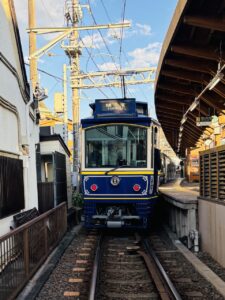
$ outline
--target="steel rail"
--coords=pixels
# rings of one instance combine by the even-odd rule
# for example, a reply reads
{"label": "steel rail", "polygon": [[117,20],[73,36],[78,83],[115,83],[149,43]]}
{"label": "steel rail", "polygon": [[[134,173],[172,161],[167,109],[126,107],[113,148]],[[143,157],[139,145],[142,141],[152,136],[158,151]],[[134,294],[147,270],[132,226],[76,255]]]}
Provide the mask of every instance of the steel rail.
{"label": "steel rail", "polygon": [[146,238],[143,242],[145,249],[148,254],[153,260],[156,266],[157,266],[157,270],[158,270],[169,292],[169,293],[172,297],[172,299],[178,300],[182,300],[182,298],[177,291],[174,285],[168,276],[160,262],[157,257],[154,251],[151,247],[148,240]]}
{"label": "steel rail", "polygon": [[99,239],[98,244],[96,250],[96,252],[95,257],[93,265],[93,270],[91,282],[90,287],[89,298],[87,299],[92,300],[98,299],[96,297],[96,289],[98,280],[99,272],[100,263],[101,257],[101,247],[103,239],[103,234],[102,234]]}

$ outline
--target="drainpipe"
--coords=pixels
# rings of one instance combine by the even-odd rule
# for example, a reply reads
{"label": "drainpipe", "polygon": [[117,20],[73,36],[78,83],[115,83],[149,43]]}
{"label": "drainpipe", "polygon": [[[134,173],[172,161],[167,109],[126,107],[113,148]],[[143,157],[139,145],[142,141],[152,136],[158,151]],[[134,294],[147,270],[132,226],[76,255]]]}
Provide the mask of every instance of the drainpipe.
{"label": "drainpipe", "polygon": [[33,91],[32,84],[30,81],[30,97],[29,101],[26,105],[26,133],[27,141],[28,149],[29,151],[30,141],[30,130],[29,119],[30,105],[32,104],[33,100]]}
{"label": "drainpipe", "polygon": [[24,174],[26,185],[24,186],[25,196],[25,210],[30,208],[29,205],[30,201],[29,196],[29,183],[30,185],[29,173],[30,155],[30,115],[29,117],[30,110],[30,106],[33,101],[33,91],[32,84],[30,81],[30,96],[29,101],[26,105],[26,137],[24,141],[23,146],[25,147],[24,152],[27,153],[23,155],[23,160]]}

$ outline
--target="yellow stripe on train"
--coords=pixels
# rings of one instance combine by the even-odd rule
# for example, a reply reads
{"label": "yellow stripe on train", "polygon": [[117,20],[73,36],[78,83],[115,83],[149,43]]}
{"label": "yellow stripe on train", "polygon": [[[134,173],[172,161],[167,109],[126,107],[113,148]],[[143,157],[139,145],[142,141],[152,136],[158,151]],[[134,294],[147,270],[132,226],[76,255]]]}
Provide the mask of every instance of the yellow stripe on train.
{"label": "yellow stripe on train", "polygon": [[[112,172],[108,172],[107,175],[152,175],[155,173],[152,171],[110,171]],[[107,171],[81,171],[80,175],[105,175]]]}
{"label": "yellow stripe on train", "polygon": [[146,198],[130,198],[126,197],[122,198],[98,198],[84,197],[84,200],[149,200],[160,197],[157,195],[155,196],[154,196]]}

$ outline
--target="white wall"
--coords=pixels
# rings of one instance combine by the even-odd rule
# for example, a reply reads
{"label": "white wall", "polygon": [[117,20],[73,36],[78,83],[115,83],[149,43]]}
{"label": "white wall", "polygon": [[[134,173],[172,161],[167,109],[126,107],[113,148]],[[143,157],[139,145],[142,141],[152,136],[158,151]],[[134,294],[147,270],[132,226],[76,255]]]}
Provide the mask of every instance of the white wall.
{"label": "white wall", "polygon": [[[26,106],[22,92],[24,90],[24,86],[18,51],[9,9],[7,0],[0,0],[0,51],[9,63],[7,66],[0,60],[0,72],[1,76],[0,85],[0,96],[4,99],[5,103],[13,105],[11,109],[4,106],[2,101],[0,99],[0,153],[3,152],[5,156],[10,156],[13,154],[15,158],[23,159],[24,173],[25,208],[25,210],[38,206],[37,190],[36,169],[35,143],[37,143],[39,138],[39,130],[31,118],[29,118],[30,127],[30,139],[29,156],[22,152],[21,145],[27,133],[26,112]],[[0,236],[8,232],[12,221],[12,216],[0,220]],[[10,64],[12,65],[18,77],[16,77],[13,70],[11,69]]]}
{"label": "white wall", "polygon": [[199,207],[198,205],[199,213],[199,228],[201,244],[202,250],[207,252],[225,268],[225,217],[224,219],[225,213],[225,206],[223,202],[217,204],[215,201],[199,200]]}

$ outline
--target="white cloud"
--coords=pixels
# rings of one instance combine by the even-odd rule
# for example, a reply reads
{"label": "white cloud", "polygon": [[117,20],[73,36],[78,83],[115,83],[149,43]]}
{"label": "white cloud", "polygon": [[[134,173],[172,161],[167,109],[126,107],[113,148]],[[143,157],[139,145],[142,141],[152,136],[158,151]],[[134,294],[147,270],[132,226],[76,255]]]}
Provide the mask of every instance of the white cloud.
{"label": "white cloud", "polygon": [[81,46],[85,45],[84,46],[86,47],[91,48],[97,48],[99,49],[103,47],[104,45],[103,39],[102,38],[100,34],[101,33],[95,33],[92,35],[88,35],[83,37],[82,39]]}
{"label": "white cloud", "polygon": [[[37,23],[37,27],[59,27],[63,26],[64,22],[64,1],[58,0],[37,0],[36,3],[36,12],[35,12]],[[28,47],[28,34],[25,30],[29,27],[28,24],[28,0],[14,0],[15,7],[17,19],[19,26],[20,34],[22,42],[23,47],[24,55],[28,55],[29,52]],[[52,39],[55,35],[41,35],[47,40]],[[37,37],[37,41],[39,40]]]}
{"label": "white cloud", "polygon": [[131,27],[124,27],[123,30],[121,26],[121,28],[111,28],[107,31],[107,35],[108,41],[112,43],[112,38],[116,40],[122,39],[121,38],[122,35],[124,39],[125,38],[127,37],[127,33],[129,32],[128,29],[132,27],[132,21],[133,20],[124,19],[124,22],[122,21],[117,22],[120,23],[130,23],[130,25]]}
{"label": "white cloud", "polygon": [[105,62],[107,63],[99,64],[98,66],[101,71],[111,71],[118,70],[120,68],[119,64],[111,62]]}
{"label": "white cloud", "polygon": [[[127,39],[132,37],[136,35],[143,35],[147,36],[151,35],[151,27],[148,25],[138,23],[136,24],[135,24],[133,28],[124,28],[123,30],[120,28],[112,28],[106,31],[107,32],[102,32],[105,42],[107,45],[115,43],[121,39],[121,36],[123,36],[123,39]],[[87,47],[96,48],[100,49],[104,47],[104,43],[101,36],[99,32],[97,33],[92,34],[94,35],[87,35],[82,38],[83,44]],[[130,22],[132,27],[132,20],[125,19],[124,23]]]}
{"label": "white cloud", "polygon": [[151,43],[146,46],[147,47],[141,48],[137,48],[134,50],[130,52],[128,52],[128,54],[132,59],[130,62],[130,66],[133,68],[139,68],[143,67],[156,66],[158,62],[161,48],[162,44],[158,42],[154,42],[156,43]]}
{"label": "white cloud", "polygon": [[[49,1],[44,0],[38,1],[36,1],[36,13],[37,26],[62,26],[64,22],[64,1],[58,0],[47,0]],[[14,0],[18,22],[28,27],[28,1],[26,0]]]}
{"label": "white cloud", "polygon": [[136,23],[136,27],[137,27],[140,34],[143,35],[147,36],[151,35],[152,31],[150,26],[145,24]]}

